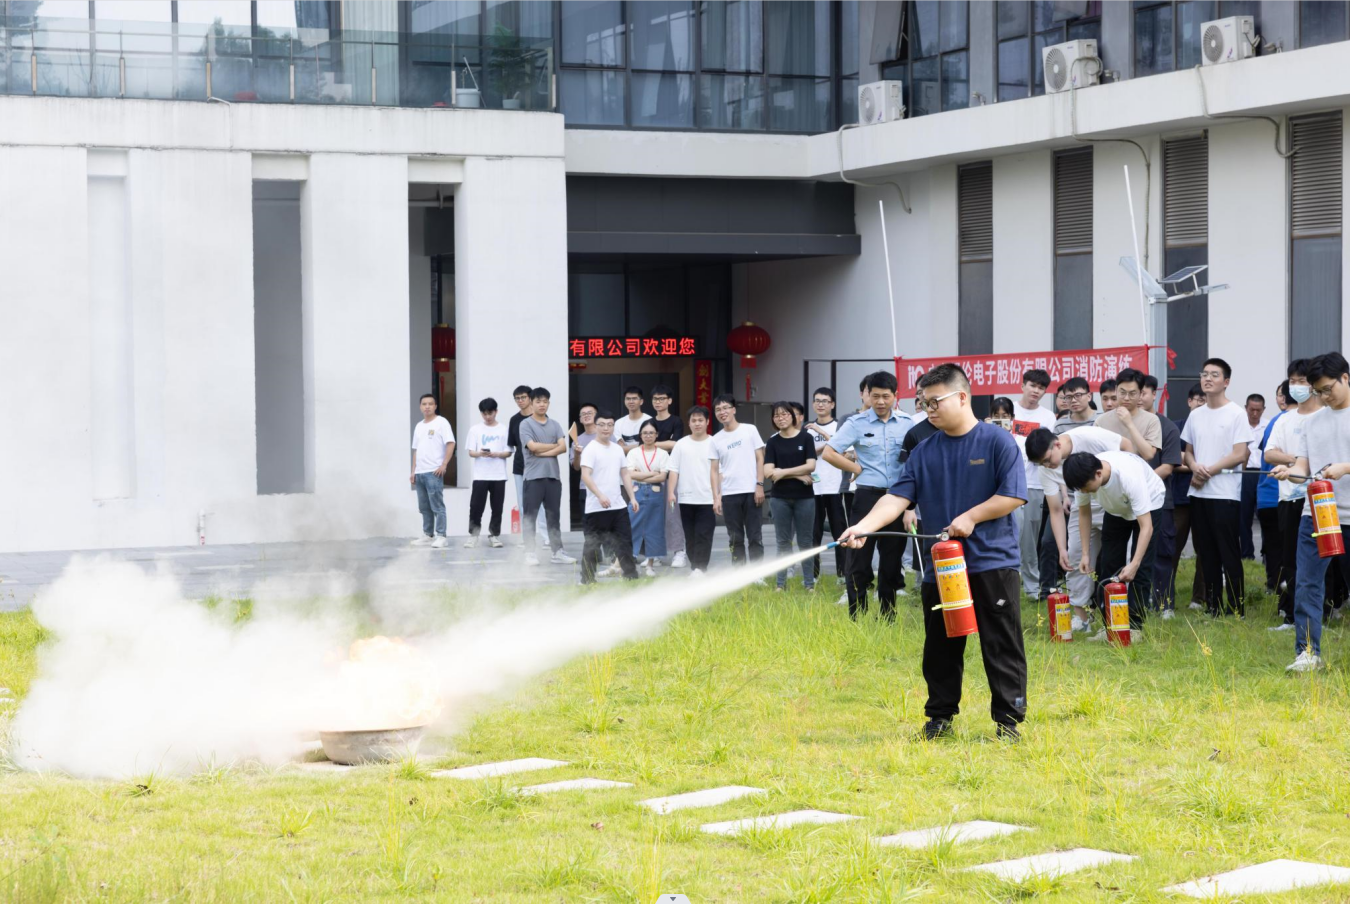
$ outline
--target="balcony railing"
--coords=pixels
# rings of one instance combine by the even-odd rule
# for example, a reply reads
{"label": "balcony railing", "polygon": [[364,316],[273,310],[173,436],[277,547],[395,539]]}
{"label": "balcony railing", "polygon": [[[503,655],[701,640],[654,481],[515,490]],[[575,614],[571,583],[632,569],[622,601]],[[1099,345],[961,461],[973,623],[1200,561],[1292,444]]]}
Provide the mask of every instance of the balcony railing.
{"label": "balcony railing", "polygon": [[365,39],[330,37],[327,30],[303,29],[295,36],[263,36],[234,33],[220,26],[193,26],[134,23],[134,28],[111,22],[47,19],[0,23],[0,94],[72,97],[106,97],[237,102],[479,108],[556,111],[557,95],[551,44],[534,45],[510,35],[439,36],[361,33]]}

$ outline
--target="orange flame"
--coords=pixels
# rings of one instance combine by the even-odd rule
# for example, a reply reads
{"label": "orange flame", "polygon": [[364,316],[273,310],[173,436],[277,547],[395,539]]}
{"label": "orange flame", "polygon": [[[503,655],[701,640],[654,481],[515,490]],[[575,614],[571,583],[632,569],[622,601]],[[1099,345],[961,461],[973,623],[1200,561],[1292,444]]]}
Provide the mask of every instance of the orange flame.
{"label": "orange flame", "polygon": [[418,649],[397,638],[375,636],[355,641],[351,646],[347,659],[337,665],[337,685],[333,700],[333,717],[339,724],[326,726],[327,730],[379,730],[405,728],[430,724],[442,710],[434,667]]}

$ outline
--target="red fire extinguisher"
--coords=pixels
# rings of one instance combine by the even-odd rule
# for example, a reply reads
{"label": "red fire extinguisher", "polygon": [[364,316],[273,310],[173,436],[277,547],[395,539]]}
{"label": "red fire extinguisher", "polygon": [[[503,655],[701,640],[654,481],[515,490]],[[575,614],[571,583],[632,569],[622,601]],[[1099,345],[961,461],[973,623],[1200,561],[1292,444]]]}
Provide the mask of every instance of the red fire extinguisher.
{"label": "red fire extinguisher", "polygon": [[510,522],[510,530],[512,534],[521,534],[521,524],[520,511],[518,506],[513,506],[511,511]]}
{"label": "red fire extinguisher", "polygon": [[1308,484],[1308,494],[1312,507],[1312,516],[1319,557],[1328,558],[1343,555],[1345,549],[1332,482],[1325,480],[1317,480]]}
{"label": "red fire extinguisher", "polygon": [[1052,641],[1061,642],[1068,642],[1072,640],[1072,611],[1068,594],[1063,592],[1056,592],[1048,595],[1047,600],[1051,637]]}
{"label": "red fire extinguisher", "polygon": [[1127,584],[1114,580],[1104,585],[1107,608],[1107,638],[1109,642],[1121,646],[1130,646],[1131,640]]}
{"label": "red fire extinguisher", "polygon": [[932,555],[937,586],[947,637],[953,638],[966,636],[977,633],[978,629],[962,545],[953,539],[933,544]]}

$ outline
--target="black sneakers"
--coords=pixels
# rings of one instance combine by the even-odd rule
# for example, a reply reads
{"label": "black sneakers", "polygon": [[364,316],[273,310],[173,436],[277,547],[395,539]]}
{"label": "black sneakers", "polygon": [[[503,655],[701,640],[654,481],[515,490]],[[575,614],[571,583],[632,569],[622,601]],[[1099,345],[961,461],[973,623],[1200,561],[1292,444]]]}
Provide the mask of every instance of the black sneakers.
{"label": "black sneakers", "polygon": [[1016,725],[1012,725],[1001,723],[997,723],[996,734],[997,738],[1002,741],[1015,744],[1020,742],[1021,738],[1020,732]]}
{"label": "black sneakers", "polygon": [[933,741],[952,737],[954,732],[951,721],[946,719],[934,718],[925,723],[922,730],[922,739],[926,741]]}

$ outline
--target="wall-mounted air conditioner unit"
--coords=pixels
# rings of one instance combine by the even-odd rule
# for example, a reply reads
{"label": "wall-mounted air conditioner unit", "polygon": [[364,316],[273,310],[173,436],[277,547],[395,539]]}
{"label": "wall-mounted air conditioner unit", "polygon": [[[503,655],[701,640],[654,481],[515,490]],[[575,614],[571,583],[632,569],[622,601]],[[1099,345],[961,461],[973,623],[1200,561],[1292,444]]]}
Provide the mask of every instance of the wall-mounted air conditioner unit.
{"label": "wall-mounted air conditioner unit", "polygon": [[1259,42],[1254,30],[1254,20],[1252,16],[1234,16],[1201,23],[1202,65],[1213,65],[1245,59],[1256,55]]}
{"label": "wall-mounted air conditioner unit", "polygon": [[900,120],[903,116],[905,107],[902,100],[902,82],[898,80],[885,80],[861,85],[858,90],[858,120],[860,125],[869,125]]}
{"label": "wall-mounted air conditioner unit", "polygon": [[1074,87],[1085,87],[1099,84],[1102,68],[1095,40],[1075,40],[1042,48],[1045,93],[1051,94],[1069,90]]}

